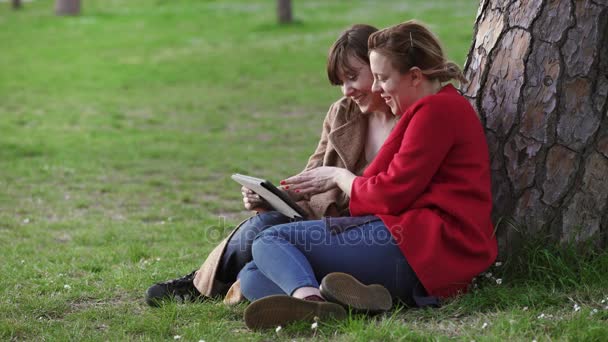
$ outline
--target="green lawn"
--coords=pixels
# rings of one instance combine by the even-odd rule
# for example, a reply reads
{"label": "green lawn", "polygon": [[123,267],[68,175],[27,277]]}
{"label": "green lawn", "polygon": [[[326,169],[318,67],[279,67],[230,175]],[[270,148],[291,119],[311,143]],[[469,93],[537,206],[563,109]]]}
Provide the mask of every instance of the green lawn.
{"label": "green lawn", "polygon": [[490,340],[602,340],[608,333],[608,255],[530,247],[522,257],[490,270],[494,275],[480,278],[478,289],[435,310],[400,310],[372,319],[356,315],[342,323],[321,322],[318,331],[304,323],[265,333],[249,332],[242,321],[243,306],[230,308],[215,300],[201,305],[169,305],[154,310],[143,303],[144,290],[154,282],[180,276],[194,270],[227,229],[249,214],[242,209],[239,186],[228,178],[234,171],[262,175],[275,181],[299,171],[314,148],[328,104],[340,96],[340,89],[330,86],[323,71],[327,49],[342,29],[361,21],[382,27],[415,17],[428,23],[444,42],[449,56],[462,65],[470,44],[477,3],[471,0],[385,0],[381,1],[293,0],[297,24],[283,28],[275,24],[275,1],[135,0],[83,0],[83,15],[75,18],[54,17],[52,0],[25,2],[23,11],[13,12],[7,2],[0,3],[0,340],[173,340],[177,334],[185,341],[300,339],[365,340],[429,339]]}

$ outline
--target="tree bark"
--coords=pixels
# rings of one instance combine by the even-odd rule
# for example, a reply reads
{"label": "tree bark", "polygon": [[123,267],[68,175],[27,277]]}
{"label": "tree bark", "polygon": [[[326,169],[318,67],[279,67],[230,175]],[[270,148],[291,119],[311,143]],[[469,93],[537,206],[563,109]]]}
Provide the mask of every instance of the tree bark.
{"label": "tree bark", "polygon": [[15,9],[20,9],[22,6],[22,1],[20,0],[12,0],[12,8]]}
{"label": "tree bark", "polygon": [[287,24],[292,22],[292,11],[291,0],[277,0],[277,8],[278,22],[281,24]]}
{"label": "tree bark", "polygon": [[80,0],[56,0],[55,7],[55,11],[56,15],[79,15],[80,13]]}
{"label": "tree bark", "polygon": [[498,226],[499,249],[502,255],[510,254],[520,246],[522,236],[533,235],[561,242],[591,241],[598,247],[606,248],[608,237],[608,117],[606,101],[608,92],[608,0],[482,0],[477,15],[474,38],[465,67],[465,74],[471,82],[461,88],[476,109],[485,128],[490,151],[494,205],[493,217]]}

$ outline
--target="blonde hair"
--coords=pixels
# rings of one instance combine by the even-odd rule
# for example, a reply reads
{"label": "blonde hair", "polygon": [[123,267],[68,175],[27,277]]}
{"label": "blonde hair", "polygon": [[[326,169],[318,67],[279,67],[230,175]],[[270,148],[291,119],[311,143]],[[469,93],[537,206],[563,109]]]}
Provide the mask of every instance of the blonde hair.
{"label": "blonde hair", "polygon": [[465,85],[468,82],[459,66],[454,62],[446,60],[442,47],[437,37],[427,28],[422,24],[414,20],[412,20],[389,27],[376,32],[371,35],[368,40],[368,48],[370,52],[374,50],[390,59],[392,64],[399,72],[404,73],[408,71],[413,67],[418,67],[426,77],[432,80],[437,78],[440,82],[444,82],[454,79]]}

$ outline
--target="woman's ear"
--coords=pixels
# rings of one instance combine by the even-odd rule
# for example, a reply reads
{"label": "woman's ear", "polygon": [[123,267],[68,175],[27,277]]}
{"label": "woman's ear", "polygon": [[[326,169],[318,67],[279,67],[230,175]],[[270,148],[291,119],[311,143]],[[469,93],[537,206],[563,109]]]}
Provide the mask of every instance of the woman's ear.
{"label": "woman's ear", "polygon": [[420,68],[416,67],[411,67],[413,68],[410,68],[409,72],[411,76],[412,86],[417,86],[422,82],[425,77]]}

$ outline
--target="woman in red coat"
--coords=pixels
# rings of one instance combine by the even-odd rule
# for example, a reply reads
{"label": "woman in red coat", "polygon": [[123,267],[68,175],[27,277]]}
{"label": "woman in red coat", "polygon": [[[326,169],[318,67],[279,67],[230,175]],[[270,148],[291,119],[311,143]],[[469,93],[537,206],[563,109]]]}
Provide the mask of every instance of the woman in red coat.
{"label": "woman in red coat", "polygon": [[[364,309],[383,295],[378,288],[359,284],[355,278],[367,277],[365,282],[384,285],[393,293],[399,289],[390,288],[395,281],[390,275],[397,271],[391,263],[394,259],[381,256],[396,246],[411,268],[424,293],[412,291],[413,303],[420,305],[431,302],[433,298],[446,298],[465,292],[472,279],[491,265],[497,255],[497,245],[490,216],[492,206],[488,149],[482,127],[473,109],[451,84],[441,85],[450,80],[466,81],[458,66],[446,60],[437,38],[424,26],[412,20],[374,33],[369,39],[370,63],[374,79],[373,90],[379,92],[399,120],[374,160],[360,177],[347,170],[323,166],[286,180],[282,184],[305,194],[313,194],[337,187],[350,196],[350,218],[322,222],[333,235],[346,234],[354,230],[389,231],[394,243],[384,244],[362,239],[351,242],[349,248],[365,250],[362,255],[350,254],[350,260],[344,260],[337,252],[320,259],[316,256],[326,251],[346,249],[330,238],[313,240],[311,234],[295,235],[298,228],[293,224],[274,227],[255,239],[252,272],[259,272],[258,277],[241,276],[274,283],[285,292],[283,296],[266,297],[252,303],[244,315],[248,326],[259,327],[320,315],[341,317],[341,312],[331,303],[324,303],[323,299]],[[311,269],[317,278],[325,276],[319,291],[313,280],[302,280]],[[326,274],[328,270],[334,272],[345,272],[355,276]],[[384,274],[368,269],[388,269]],[[251,280],[244,287],[256,288]],[[407,303],[409,294],[399,294]],[[312,230],[310,224],[300,231]],[[365,266],[353,269],[352,264]]]}

